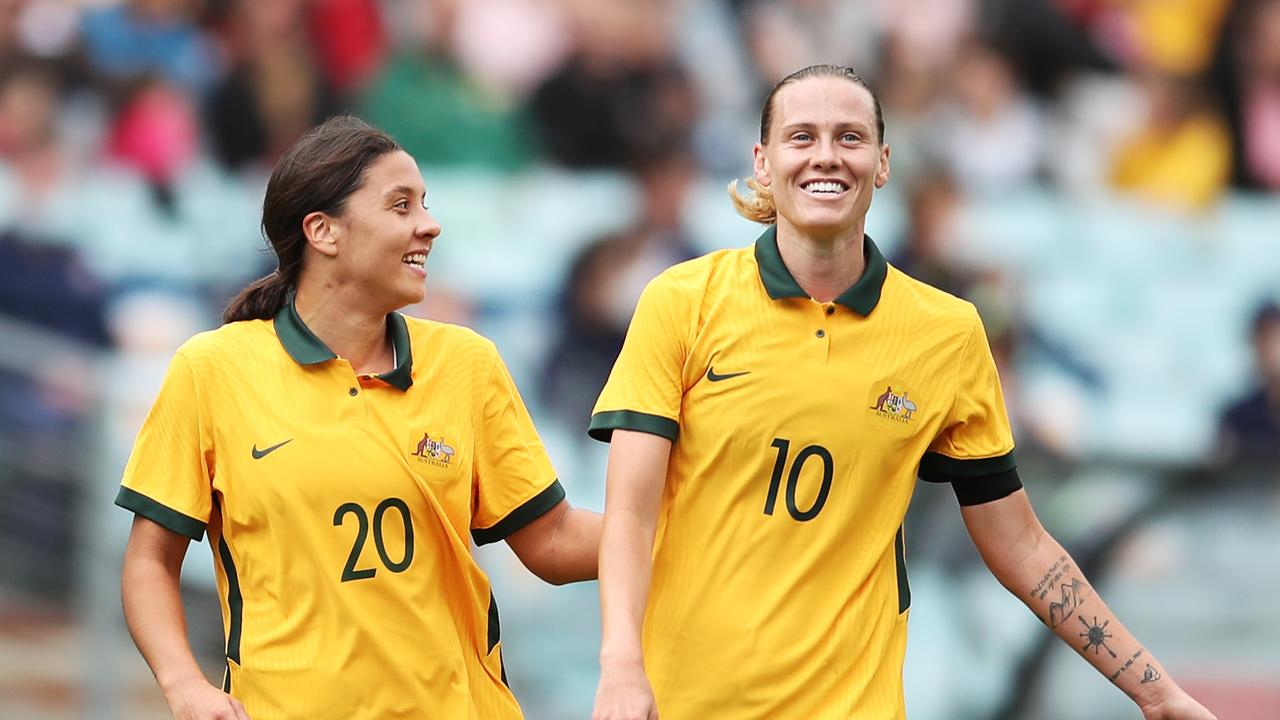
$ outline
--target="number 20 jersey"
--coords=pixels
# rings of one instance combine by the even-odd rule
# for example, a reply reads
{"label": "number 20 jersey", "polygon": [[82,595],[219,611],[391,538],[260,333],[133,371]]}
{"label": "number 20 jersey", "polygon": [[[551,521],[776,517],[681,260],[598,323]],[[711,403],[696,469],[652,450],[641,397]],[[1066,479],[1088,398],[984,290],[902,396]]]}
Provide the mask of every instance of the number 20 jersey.
{"label": "number 20 jersey", "polygon": [[752,248],[720,251],[673,267],[652,281],[641,296],[622,351],[596,405],[589,433],[605,441],[616,428],[648,432],[674,440],[656,531],[653,572],[642,634],[646,668],[663,720],[904,718],[902,673],[909,599],[901,525],[919,472],[926,480],[1007,472],[1013,468],[1013,442],[994,363],[974,306],[910,278],[888,264],[869,237],[864,242],[866,269],[859,281],[831,304],[811,300],[785,268],[771,226]]}
{"label": "number 20 jersey", "polygon": [[488,579],[474,561],[470,544],[500,540],[560,502],[564,494],[525,407],[493,344],[467,329],[390,314],[386,319],[397,367],[382,375],[358,375],[313,335],[289,303],[275,319],[238,322],[198,335],[179,349],[133,449],[116,503],[197,540],[208,529],[227,640],[225,689],[242,701],[253,720],[333,718],[520,718],[520,711],[504,680],[497,614]]}

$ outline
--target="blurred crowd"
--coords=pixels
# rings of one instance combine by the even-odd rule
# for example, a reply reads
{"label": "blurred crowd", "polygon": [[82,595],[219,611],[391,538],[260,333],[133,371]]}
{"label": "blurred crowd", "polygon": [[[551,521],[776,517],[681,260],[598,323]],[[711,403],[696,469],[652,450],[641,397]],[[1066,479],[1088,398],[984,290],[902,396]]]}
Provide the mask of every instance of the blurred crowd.
{"label": "blurred crowd", "polygon": [[[186,331],[200,330],[239,285],[271,269],[253,227],[229,226],[229,217],[251,216],[272,163],[301,133],[333,113],[352,112],[394,134],[422,166],[428,181],[444,168],[502,178],[549,167],[569,173],[614,173],[634,183],[637,211],[623,229],[582,240],[549,307],[554,330],[533,387],[522,387],[552,418],[582,428],[621,342],[639,288],[660,270],[705,250],[688,223],[690,193],[699,181],[747,175],[763,96],[785,74],[816,61],[851,65],[871,82],[884,106],[894,185],[904,198],[905,226],[890,259],[910,274],[976,302],[983,312],[1020,427],[1020,444],[1069,455],[1073,447],[1058,429],[1019,411],[1014,356],[1039,352],[1084,387],[1097,382],[1097,370],[1020,315],[1018,278],[957,260],[955,217],[965,200],[1034,188],[1073,197],[1122,197],[1192,222],[1229,195],[1280,192],[1280,0],[0,0],[0,316],[113,353],[170,351]],[[58,362],[50,362],[39,383],[0,368],[0,421],[19,432],[14,448],[74,432],[90,396]],[[1223,412],[1223,453],[1242,446],[1280,448],[1280,321],[1273,306],[1264,306],[1254,324],[1260,387]],[[466,296],[463,282],[422,312],[459,318],[486,298]],[[563,213],[575,213],[574,198],[564,197]]]}

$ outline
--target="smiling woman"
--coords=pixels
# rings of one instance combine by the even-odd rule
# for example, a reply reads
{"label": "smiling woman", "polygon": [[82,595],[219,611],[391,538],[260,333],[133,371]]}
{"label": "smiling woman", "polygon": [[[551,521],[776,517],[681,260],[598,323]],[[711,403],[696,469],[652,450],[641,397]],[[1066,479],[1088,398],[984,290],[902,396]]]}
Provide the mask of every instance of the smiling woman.
{"label": "smiling woman", "polygon": [[[278,270],[246,287],[227,307],[222,328],[193,337],[179,349],[131,454],[116,503],[136,513],[124,563],[122,591],[127,625],[178,719],[219,718],[483,717],[520,718],[520,710],[505,681],[496,600],[469,547],[505,539],[531,572],[557,584],[595,577],[600,516],[570,507],[515,385],[491,342],[463,328],[406,317],[396,309],[423,300],[427,258],[442,229],[424,205],[426,189],[416,163],[391,137],[354,118],[336,118],[315,129],[284,154],[272,172],[263,205],[263,229],[279,260]],[[223,609],[227,665],[220,690],[202,677],[187,644],[178,581],[187,545],[208,531]]]}
{"label": "smiling woman", "polygon": [[[884,146],[885,130],[882,110],[878,99],[864,80],[849,68],[835,65],[814,65],[802,69],[786,77],[775,86],[766,99],[761,114],[759,149],[769,145],[774,124],[775,98],[783,88],[805,79],[818,77],[845,80],[863,88],[872,103],[875,127],[874,143]],[[734,205],[739,213],[751,221],[768,224],[777,221],[777,211],[770,185],[759,181],[755,178],[749,178],[745,183],[753,195],[744,197],[739,191],[737,179],[729,184],[729,192]],[[871,129],[864,125],[860,128],[865,138]],[[838,93],[836,98],[844,94]]]}
{"label": "smiling woman", "polygon": [[[970,535],[995,575],[1065,640],[1084,650],[1073,614],[1107,630],[1105,653],[1088,653],[1086,658],[1140,704],[1147,718],[1211,719],[1113,617],[1066,554],[1036,521],[1016,471],[1012,436],[996,371],[980,318],[972,305],[912,279],[888,264],[863,227],[874,193],[889,181],[889,151],[878,101],[849,68],[814,65],[779,82],[764,104],[748,198],[729,188],[740,213],[768,226],[752,247],[721,251],[669,268],[646,287],[589,425],[592,437],[611,442],[601,552],[602,649],[594,720],[746,720],[750,718],[905,718],[902,671],[911,594],[906,572],[903,520],[917,478],[952,484]],[[1137,657],[1152,664],[1148,677],[1133,670]],[[1034,585],[1048,574],[1051,588]]]}

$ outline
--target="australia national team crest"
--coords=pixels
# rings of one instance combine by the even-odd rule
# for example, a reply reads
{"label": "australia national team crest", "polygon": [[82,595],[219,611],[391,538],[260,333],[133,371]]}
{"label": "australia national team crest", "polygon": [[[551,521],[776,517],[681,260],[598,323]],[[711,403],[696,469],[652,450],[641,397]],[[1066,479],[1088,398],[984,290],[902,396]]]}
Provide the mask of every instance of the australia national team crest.
{"label": "australia national team crest", "polygon": [[411,455],[420,461],[439,467],[451,468],[455,455],[455,449],[444,441],[444,437],[432,438],[428,432],[423,432],[422,437],[417,443]]}
{"label": "australia national team crest", "polygon": [[909,392],[903,384],[897,382],[885,381],[873,385],[868,409],[875,415],[885,419],[906,425],[912,421],[919,409],[916,399],[911,397]]}

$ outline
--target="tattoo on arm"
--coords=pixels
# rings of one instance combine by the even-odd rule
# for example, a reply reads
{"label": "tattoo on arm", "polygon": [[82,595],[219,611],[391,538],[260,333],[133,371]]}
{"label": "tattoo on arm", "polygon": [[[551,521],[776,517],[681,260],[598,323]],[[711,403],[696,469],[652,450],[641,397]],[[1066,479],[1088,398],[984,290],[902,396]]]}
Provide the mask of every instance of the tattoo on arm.
{"label": "tattoo on arm", "polygon": [[1062,567],[1068,563],[1068,557],[1063,554],[1049,569],[1031,592],[1031,596],[1043,600],[1053,586],[1061,577],[1066,568]]}
{"label": "tattoo on arm", "polygon": [[1058,599],[1050,603],[1047,620],[1047,624],[1051,629],[1055,629],[1072,616],[1088,595],[1088,589],[1079,578],[1072,578],[1069,583],[1059,583],[1072,569],[1068,556],[1064,555],[1051,566],[1031,592],[1031,597],[1044,601],[1056,587],[1059,593]]}
{"label": "tattoo on arm", "polygon": [[1049,613],[1049,624],[1051,628],[1056,628],[1072,615],[1087,596],[1088,592],[1083,583],[1077,578],[1073,578],[1070,584],[1061,584],[1061,595],[1060,600],[1050,604]]}
{"label": "tattoo on arm", "polygon": [[1152,683],[1162,679],[1162,674],[1152,665],[1148,663],[1145,669],[1142,681],[1142,684]]}
{"label": "tattoo on arm", "polygon": [[[1126,671],[1144,654],[1145,650],[1144,649],[1140,649],[1117,670],[1108,677],[1113,683]],[[1149,671],[1154,669],[1152,667],[1149,663],[1147,667]],[[1144,682],[1146,682],[1144,675]]]}
{"label": "tattoo on arm", "polygon": [[1086,627],[1086,631],[1079,634],[1086,639],[1086,643],[1081,648],[1081,653],[1086,653],[1092,648],[1096,655],[1104,648],[1113,659],[1118,657],[1105,642],[1112,638],[1111,634],[1106,632],[1106,628],[1109,624],[1109,620],[1105,620],[1100,625],[1095,615],[1092,625],[1079,616],[1080,622]]}

